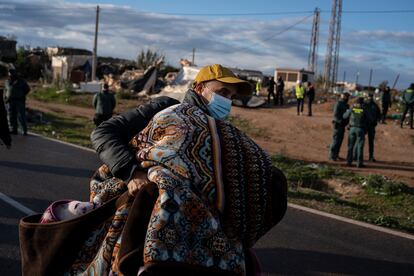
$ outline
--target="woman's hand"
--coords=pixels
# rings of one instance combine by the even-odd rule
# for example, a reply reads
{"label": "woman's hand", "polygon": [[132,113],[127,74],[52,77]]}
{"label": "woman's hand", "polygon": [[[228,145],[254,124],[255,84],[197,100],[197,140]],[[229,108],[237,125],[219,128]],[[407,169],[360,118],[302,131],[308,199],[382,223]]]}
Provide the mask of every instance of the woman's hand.
{"label": "woman's hand", "polygon": [[129,193],[130,195],[135,196],[139,190],[148,185],[151,183],[148,179],[147,176],[147,172],[142,171],[138,170],[135,170],[133,175],[131,179],[127,184]]}

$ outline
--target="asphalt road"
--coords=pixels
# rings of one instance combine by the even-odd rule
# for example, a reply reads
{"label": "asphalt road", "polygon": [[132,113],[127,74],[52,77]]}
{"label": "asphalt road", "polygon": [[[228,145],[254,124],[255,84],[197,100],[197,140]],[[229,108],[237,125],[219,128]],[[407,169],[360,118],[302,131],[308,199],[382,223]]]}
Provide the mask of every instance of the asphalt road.
{"label": "asphalt road", "polygon": [[[255,249],[263,267],[264,275],[405,275],[414,275],[414,240],[400,237],[296,209],[290,207],[284,219],[256,244]],[[31,135],[27,137],[15,136],[12,150],[6,150],[4,146],[0,146],[0,192],[10,198],[36,212],[42,212],[52,201],[65,198],[84,200],[88,199],[88,186],[89,178],[100,163],[96,155],[92,152]],[[18,232],[18,222],[25,214],[0,198],[0,275],[20,275],[20,266]]]}

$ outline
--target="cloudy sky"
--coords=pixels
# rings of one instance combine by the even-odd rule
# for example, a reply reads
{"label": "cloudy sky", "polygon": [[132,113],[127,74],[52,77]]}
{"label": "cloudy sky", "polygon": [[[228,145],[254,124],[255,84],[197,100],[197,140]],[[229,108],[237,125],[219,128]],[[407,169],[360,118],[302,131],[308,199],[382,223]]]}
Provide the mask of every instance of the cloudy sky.
{"label": "cloudy sky", "polygon": [[[139,51],[149,48],[164,54],[171,65],[178,66],[179,58],[186,58],[191,60],[192,48],[196,48],[196,64],[201,65],[212,63],[221,63],[227,66],[260,70],[269,75],[277,67],[306,68],[312,24],[312,11],[317,7],[321,9],[321,27],[318,64],[320,73],[323,68],[331,4],[332,0],[295,0],[285,1],[259,0],[253,1],[241,0],[233,1],[155,0],[117,1],[113,0],[99,1],[46,0],[42,1],[0,1],[0,35],[16,36],[19,44],[45,47],[54,45],[92,49],[95,19],[95,8],[98,3],[101,9],[100,17],[98,55],[135,59]],[[370,69],[373,69],[373,85],[387,79],[392,84],[398,73],[400,78],[397,86],[401,88],[414,81],[414,1],[406,0],[344,0],[343,9],[339,73],[337,78],[341,81],[346,70],[346,81],[354,81],[358,71],[360,83],[368,83]]]}

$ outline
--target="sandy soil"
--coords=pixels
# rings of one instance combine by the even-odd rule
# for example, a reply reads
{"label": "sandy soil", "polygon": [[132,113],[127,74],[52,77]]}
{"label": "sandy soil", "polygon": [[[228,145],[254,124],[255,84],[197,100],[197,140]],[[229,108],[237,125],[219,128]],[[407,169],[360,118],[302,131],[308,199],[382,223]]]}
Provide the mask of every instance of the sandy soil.
{"label": "sandy soil", "polygon": [[[367,174],[373,173],[384,175],[391,178],[401,180],[414,187],[414,131],[406,127],[401,129],[396,121],[388,121],[386,125],[378,125],[376,132],[376,145],[374,154],[377,162],[365,162],[366,168],[359,169],[345,167],[345,161],[332,162],[328,160],[328,151],[332,136],[332,111],[334,102],[330,102],[314,106],[314,116],[296,116],[296,106],[249,109],[234,107],[231,113],[251,122],[251,126],[265,130],[266,135],[253,138],[265,149],[272,154],[280,153],[292,158],[319,163],[324,163]],[[93,119],[94,109],[51,103],[45,103],[34,100],[28,100],[28,107],[45,112],[51,111],[71,116],[79,116]],[[346,158],[347,142],[347,132],[340,153],[341,158]],[[365,151],[365,157],[368,157],[368,145],[366,140]],[[117,107],[119,111],[124,108]]]}
{"label": "sandy soil", "polygon": [[[250,121],[252,126],[266,130],[267,137],[255,137],[256,141],[271,154],[281,153],[292,158],[319,163],[325,163],[345,168],[345,161],[332,162],[328,160],[329,147],[332,137],[332,113],[334,101],[313,106],[314,117],[296,116],[296,106],[253,109],[233,108],[232,114]],[[374,173],[401,180],[414,187],[414,131],[406,127],[402,130],[396,121],[387,121],[386,125],[380,124],[376,129],[375,150],[374,155],[378,162],[365,162],[366,168],[350,168],[348,169],[366,174]],[[347,149],[347,131],[340,152],[340,157],[345,158]],[[364,157],[368,158],[368,141],[366,140]]]}

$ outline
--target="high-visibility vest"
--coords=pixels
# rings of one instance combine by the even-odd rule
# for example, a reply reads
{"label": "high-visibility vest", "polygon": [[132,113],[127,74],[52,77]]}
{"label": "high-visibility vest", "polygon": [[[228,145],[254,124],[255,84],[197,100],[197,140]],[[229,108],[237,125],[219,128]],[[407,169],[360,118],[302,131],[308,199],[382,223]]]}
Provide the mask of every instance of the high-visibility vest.
{"label": "high-visibility vest", "polygon": [[302,99],[304,98],[305,90],[304,86],[296,86],[296,98],[298,99]]}
{"label": "high-visibility vest", "polygon": [[262,83],[258,82],[256,84],[256,91],[259,92],[261,91],[261,84]]}

